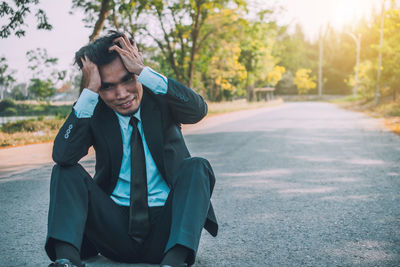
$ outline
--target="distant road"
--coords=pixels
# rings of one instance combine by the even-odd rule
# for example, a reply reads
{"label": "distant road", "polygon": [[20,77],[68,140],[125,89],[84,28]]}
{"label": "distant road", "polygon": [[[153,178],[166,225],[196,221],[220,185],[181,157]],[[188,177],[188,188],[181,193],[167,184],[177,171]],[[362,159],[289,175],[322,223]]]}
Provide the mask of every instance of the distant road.
{"label": "distant road", "polygon": [[[210,160],[218,180],[212,198],[220,225],[219,236],[215,239],[204,232],[195,266],[400,266],[400,137],[385,130],[381,121],[367,117],[363,114],[342,110],[331,104],[315,102],[295,102],[272,108],[243,111],[212,117],[196,125],[184,128],[185,137],[193,156],[201,156]],[[42,249],[46,230],[49,178],[52,164],[46,164],[41,167],[0,178],[0,213],[2,217],[0,224],[0,266],[46,266],[48,261]],[[98,261],[88,265],[93,266],[129,266]],[[83,164],[93,171],[94,159],[89,157]]]}

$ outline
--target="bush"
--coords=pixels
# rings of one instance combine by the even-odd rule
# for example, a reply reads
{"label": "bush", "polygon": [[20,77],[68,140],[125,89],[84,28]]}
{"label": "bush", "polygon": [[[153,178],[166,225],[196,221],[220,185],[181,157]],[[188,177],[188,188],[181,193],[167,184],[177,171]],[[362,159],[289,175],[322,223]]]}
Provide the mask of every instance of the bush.
{"label": "bush", "polygon": [[45,119],[42,117],[37,118],[39,119],[20,120],[20,121],[5,123],[0,129],[0,131],[11,134],[11,133],[24,132],[35,132],[39,131],[58,130],[60,129],[65,120],[63,118],[62,120],[58,119]]}
{"label": "bush", "polygon": [[38,124],[34,119],[31,119],[27,120],[23,120],[14,122],[10,122],[3,125],[1,128],[2,131],[7,133],[24,132],[32,132],[40,130],[40,128]]}
{"label": "bush", "polygon": [[[4,99],[6,100],[0,101],[0,116],[31,116],[52,115],[57,116],[65,118],[71,111],[71,105],[53,106],[49,104],[30,104],[22,103],[18,104],[13,101],[9,99]],[[4,111],[8,108],[15,108],[7,113]]]}
{"label": "bush", "polygon": [[7,108],[15,108],[16,105],[14,101],[10,99],[5,99],[1,101],[0,102],[0,113],[4,112]]}
{"label": "bush", "polygon": [[392,105],[388,105],[386,109],[385,115],[390,116],[400,116],[400,105],[396,104],[390,104]]}
{"label": "bush", "polygon": [[18,113],[17,109],[13,107],[9,107],[7,108],[3,111],[3,114],[6,116],[16,116]]}

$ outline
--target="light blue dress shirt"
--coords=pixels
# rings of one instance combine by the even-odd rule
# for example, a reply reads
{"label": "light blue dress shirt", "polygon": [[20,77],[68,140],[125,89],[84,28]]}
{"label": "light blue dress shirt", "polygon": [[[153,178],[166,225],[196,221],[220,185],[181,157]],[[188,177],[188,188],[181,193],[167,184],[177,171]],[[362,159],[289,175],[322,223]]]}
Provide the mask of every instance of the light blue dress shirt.
{"label": "light blue dress shirt", "polygon": [[[130,206],[130,190],[131,168],[131,153],[130,140],[133,129],[129,123],[130,117],[121,115],[115,111],[118,118],[121,132],[123,147],[123,156],[118,180],[111,197],[118,205],[126,206]],[[146,164],[147,183],[148,189],[148,205],[151,207],[164,205],[170,190],[168,186],[158,170],[153,158],[148,148],[144,134],[139,110],[133,115],[139,120],[138,129],[142,139],[144,149]],[[157,94],[165,94],[168,89],[168,82],[167,78],[148,67],[145,67],[139,76],[138,81]],[[84,89],[74,107],[75,115],[79,118],[90,118],[93,114],[95,108],[98,102],[98,94],[88,89]]]}

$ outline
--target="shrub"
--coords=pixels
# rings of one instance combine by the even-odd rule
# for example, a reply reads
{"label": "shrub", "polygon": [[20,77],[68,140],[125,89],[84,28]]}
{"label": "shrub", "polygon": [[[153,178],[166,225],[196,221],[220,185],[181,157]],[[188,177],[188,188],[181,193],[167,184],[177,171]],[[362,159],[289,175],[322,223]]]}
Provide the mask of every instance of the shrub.
{"label": "shrub", "polygon": [[16,116],[18,113],[17,109],[13,107],[9,107],[7,108],[3,111],[3,114],[6,116]]}
{"label": "shrub", "polygon": [[28,120],[23,120],[14,122],[10,122],[3,125],[1,128],[2,131],[7,133],[24,132],[33,132],[39,130],[40,130],[37,123],[36,123],[34,119],[30,119]]}
{"label": "shrub", "polygon": [[34,132],[44,130],[42,131],[52,130],[56,130],[60,129],[65,120],[55,119],[45,119],[41,117],[40,116],[37,120],[33,119],[16,121],[17,122],[10,122],[3,125],[0,129],[3,132],[11,134],[11,133],[22,132]]}
{"label": "shrub", "polygon": [[10,108],[15,108],[15,104],[16,105],[14,101],[10,99],[5,99],[1,101],[0,102],[0,113],[4,112],[6,109],[12,107]]}
{"label": "shrub", "polygon": [[66,119],[59,119],[55,118],[57,119],[51,119],[43,120],[45,127],[51,130],[59,130],[63,124],[65,120]]}
{"label": "shrub", "polygon": [[387,113],[384,115],[391,116],[400,116],[400,105],[396,104],[392,104],[388,106],[385,113]]}

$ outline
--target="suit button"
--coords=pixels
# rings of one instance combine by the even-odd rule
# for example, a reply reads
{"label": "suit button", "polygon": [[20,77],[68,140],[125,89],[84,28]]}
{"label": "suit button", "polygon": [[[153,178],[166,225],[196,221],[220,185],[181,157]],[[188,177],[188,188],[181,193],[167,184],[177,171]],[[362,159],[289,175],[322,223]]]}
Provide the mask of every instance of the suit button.
{"label": "suit button", "polygon": [[66,133],[64,136],[66,140],[67,139],[69,138],[69,134]]}
{"label": "suit button", "polygon": [[71,123],[68,127],[69,131],[70,130],[74,127],[73,126]]}
{"label": "suit button", "polygon": [[66,130],[66,134],[68,134],[69,135],[71,131],[69,128]]}

